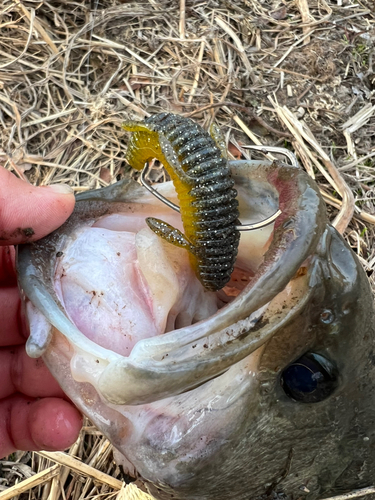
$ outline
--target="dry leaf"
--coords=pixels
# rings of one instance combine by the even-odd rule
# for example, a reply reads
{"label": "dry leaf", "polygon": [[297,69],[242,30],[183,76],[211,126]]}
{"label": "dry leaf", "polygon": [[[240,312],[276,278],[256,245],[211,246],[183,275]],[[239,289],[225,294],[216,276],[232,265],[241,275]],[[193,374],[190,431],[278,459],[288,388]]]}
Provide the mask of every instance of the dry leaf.
{"label": "dry leaf", "polygon": [[110,169],[103,167],[100,169],[100,173],[99,178],[108,183],[111,183],[112,179],[112,175],[111,174]]}
{"label": "dry leaf", "polygon": [[282,6],[282,7],[270,13],[271,17],[276,20],[282,20],[286,18],[287,16],[287,11],[285,6]]}
{"label": "dry leaf", "polygon": [[233,143],[229,142],[228,147],[228,151],[238,160],[242,158],[242,153]]}

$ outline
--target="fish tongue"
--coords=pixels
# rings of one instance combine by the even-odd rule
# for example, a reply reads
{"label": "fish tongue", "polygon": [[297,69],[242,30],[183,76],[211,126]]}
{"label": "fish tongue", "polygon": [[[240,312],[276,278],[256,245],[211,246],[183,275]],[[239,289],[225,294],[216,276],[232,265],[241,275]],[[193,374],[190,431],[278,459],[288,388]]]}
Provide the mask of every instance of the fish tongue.
{"label": "fish tongue", "polygon": [[187,281],[185,277],[189,272],[186,256],[186,251],[173,247],[166,252],[166,247],[158,237],[151,231],[146,228],[137,233],[135,241],[136,249],[139,265],[142,270],[143,275],[148,285],[148,289],[153,318],[159,332],[164,333],[166,326],[168,313],[181,296],[180,285]]}
{"label": "fish tongue", "polygon": [[136,234],[126,231],[114,230],[96,226],[82,229],[71,241],[57,265],[55,286],[56,292],[72,321],[86,337],[103,347],[128,357],[134,346],[139,340],[161,334],[168,330],[191,324],[196,318],[201,319],[217,311],[215,294],[205,293],[190,267],[187,252],[164,242],[147,228],[143,228]]}
{"label": "fish tongue", "polygon": [[209,317],[217,311],[217,299],[215,293],[205,291],[192,270],[186,250],[174,246],[162,240],[146,227],[136,234],[136,246],[138,261],[144,277],[148,284],[151,300],[153,317],[159,332],[169,331],[186,326]]}

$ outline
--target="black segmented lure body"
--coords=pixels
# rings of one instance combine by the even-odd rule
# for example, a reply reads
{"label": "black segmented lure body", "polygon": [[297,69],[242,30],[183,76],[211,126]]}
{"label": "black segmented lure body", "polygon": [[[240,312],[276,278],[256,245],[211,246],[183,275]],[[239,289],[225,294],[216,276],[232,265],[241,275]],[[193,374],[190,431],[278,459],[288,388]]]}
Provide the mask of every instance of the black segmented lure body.
{"label": "black segmented lure body", "polygon": [[123,129],[133,132],[126,157],[132,168],[143,169],[146,162],[155,157],[162,163],[172,178],[180,204],[180,210],[185,234],[158,219],[150,218],[146,220],[149,226],[157,234],[171,243],[187,249],[190,253],[190,259],[197,276],[206,289],[214,291],[221,289],[229,281],[237,254],[240,234],[236,227],[239,218],[237,195],[224,152],[218,143],[218,138],[213,134],[214,139],[200,126],[191,119],[167,113],[162,113],[148,118],[143,122],[124,122]]}

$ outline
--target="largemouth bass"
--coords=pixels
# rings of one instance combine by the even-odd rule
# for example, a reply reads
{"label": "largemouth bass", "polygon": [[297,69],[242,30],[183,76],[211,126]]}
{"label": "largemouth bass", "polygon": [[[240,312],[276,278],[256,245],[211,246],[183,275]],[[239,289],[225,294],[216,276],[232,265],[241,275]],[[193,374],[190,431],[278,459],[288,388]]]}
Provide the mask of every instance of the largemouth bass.
{"label": "largemouth bass", "polygon": [[[252,223],[270,216],[279,207],[282,213],[273,226],[241,235],[235,269],[228,284],[219,293],[205,290],[192,271],[186,251],[161,240],[146,226],[145,217],[159,217],[182,230],[180,217],[134,182],[126,180],[109,187],[77,196],[76,210],[67,222],[57,231],[36,243],[18,248],[19,283],[24,295],[31,333],[26,347],[30,356],[42,357],[71,400],[98,426],[123,456],[123,465],[156,499],[204,500],[298,498],[312,500],[371,485],[375,477],[375,372],[373,299],[366,275],[355,255],[342,238],[327,222],[325,207],[314,181],[298,168],[275,163],[242,161],[229,164],[238,194],[241,223]],[[158,188],[165,197],[174,198],[173,184],[165,183]]]}

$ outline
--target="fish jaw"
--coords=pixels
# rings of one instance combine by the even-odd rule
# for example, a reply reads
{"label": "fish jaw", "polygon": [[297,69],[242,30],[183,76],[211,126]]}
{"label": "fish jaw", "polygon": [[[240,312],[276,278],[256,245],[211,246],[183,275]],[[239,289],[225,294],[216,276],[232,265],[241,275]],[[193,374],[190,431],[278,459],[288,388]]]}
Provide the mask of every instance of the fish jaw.
{"label": "fish jaw", "polygon": [[[241,292],[225,306],[206,319],[171,332],[138,341],[127,358],[111,350],[101,347],[87,338],[67,316],[55,289],[54,279],[57,256],[64,252],[70,237],[84,225],[93,226],[97,221],[117,213],[130,216],[136,212],[139,221],[139,214],[149,214],[151,210],[171,210],[149,195],[135,183],[127,182],[81,197],[73,215],[61,229],[36,245],[23,247],[19,260],[21,284],[26,295],[54,326],[73,342],[79,352],[87,352],[89,360],[98,359],[102,372],[97,365],[87,365],[88,373],[95,373],[98,381],[97,388],[105,399],[114,404],[139,404],[153,401],[186,391],[222,373],[235,362],[245,357],[266,341],[273,332],[272,328],[262,330],[254,329],[254,325],[262,316],[269,301],[285,287],[300,265],[314,250],[325,222],[324,206],[314,183],[299,169],[292,167],[279,168],[277,164],[258,164],[252,172],[247,162],[236,162],[232,169],[239,180],[252,176],[252,184],[262,190],[262,184],[266,184],[273,193],[283,211],[275,226],[274,234],[263,261]],[[264,218],[273,213],[268,194],[263,203],[264,216],[258,208],[257,214]],[[228,336],[240,342],[226,343]],[[242,203],[250,203],[252,196],[247,196]]]}
{"label": "fish jaw", "polygon": [[[33,303],[30,323],[44,326],[39,337],[32,333],[29,345],[34,354],[43,352],[43,358],[68,395],[109,438],[125,457],[130,471],[142,477],[145,485],[156,498],[206,499],[253,498],[279,490],[296,498],[306,482],[311,492],[309,499],[316,499],[321,492],[334,491],[339,477],[346,488],[353,485],[345,481],[345,471],[350,469],[351,454],[369,463],[375,463],[370,450],[374,439],[370,428],[369,402],[374,403],[373,389],[367,384],[358,385],[357,381],[363,379],[362,367],[366,349],[359,350],[355,338],[373,338],[373,315],[369,288],[359,264],[337,234],[327,227],[322,206],[314,186],[305,181],[268,166],[267,172],[253,171],[256,180],[265,183],[272,192],[284,182],[305,183],[305,197],[301,205],[295,200],[294,214],[284,209],[285,216],[269,243],[269,233],[263,242],[257,263],[248,261],[245,247],[242,255],[249,274],[248,283],[231,303],[208,318],[173,332],[138,341],[127,356],[98,345],[81,333],[62,311],[63,306],[50,277],[55,275],[56,261],[49,267],[35,248],[25,247],[19,267],[22,288]],[[338,366],[342,382],[332,397],[316,406],[300,404],[290,400],[281,389],[280,376],[287,365],[309,350],[316,350],[333,359]],[[83,221],[96,228],[115,224],[116,203],[104,203],[100,194],[97,201],[91,196],[68,223],[69,231],[79,230]],[[138,224],[151,208],[137,187],[133,186],[125,197],[126,213],[133,213],[137,201]],[[361,434],[370,439],[367,451],[356,442],[356,450],[349,450],[350,433],[355,417],[359,423]],[[49,255],[57,254],[69,236],[56,234],[48,240]],[[351,413],[345,400],[347,393],[361,413],[359,420]],[[319,320],[328,308],[333,311],[335,320],[328,325]],[[298,223],[298,216],[312,234],[308,246]],[[34,319],[35,306],[40,306],[48,323]],[[316,224],[308,223],[312,205],[316,207]],[[356,367],[344,360],[348,349],[357,363]],[[272,282],[273,265],[283,257],[282,263],[276,266],[278,274]],[[355,334],[352,339],[343,327],[349,324]],[[351,311],[350,324],[339,309]],[[62,316],[47,306],[59,304]],[[333,470],[332,478],[326,480],[324,470]],[[235,474],[242,479],[234,484],[231,480]],[[29,256],[35,267],[24,264]],[[96,203],[100,205],[99,216],[95,215]],[[235,174],[242,180],[240,165]],[[303,239],[302,249],[295,246]],[[345,453],[338,452],[340,445]],[[43,260],[45,266],[37,266]],[[244,185],[248,194],[247,180]]]}
{"label": "fish jaw", "polygon": [[[64,360],[67,377],[60,380],[65,391],[109,438],[124,457],[125,470],[139,477],[146,490],[159,499],[174,497],[190,500],[266,498],[262,495],[282,492],[294,499],[305,487],[309,490],[308,500],[370,484],[373,462],[374,426],[374,368],[364,339],[369,335],[374,336],[372,300],[366,277],[350,250],[334,230],[328,227],[322,238],[320,253],[306,263],[312,272],[295,277],[274,300],[272,306],[274,315],[297,295],[299,303],[314,282],[315,291],[303,308],[263,346],[216,378],[186,393],[152,403],[134,406],[105,404],[91,384],[77,382],[72,378],[66,350],[58,344],[66,342],[61,334],[54,335],[55,345],[48,348],[43,357],[54,374],[60,372],[59,364]],[[288,398],[280,386],[280,375],[283,368],[306,351],[323,353],[337,364],[342,382],[330,398],[315,405],[299,403]],[[369,467],[360,481],[353,480],[356,467]],[[358,333],[358,319],[364,317],[363,330]],[[324,323],[327,311],[333,314],[332,322]],[[352,357],[348,364],[348,351]]]}

